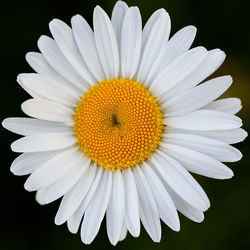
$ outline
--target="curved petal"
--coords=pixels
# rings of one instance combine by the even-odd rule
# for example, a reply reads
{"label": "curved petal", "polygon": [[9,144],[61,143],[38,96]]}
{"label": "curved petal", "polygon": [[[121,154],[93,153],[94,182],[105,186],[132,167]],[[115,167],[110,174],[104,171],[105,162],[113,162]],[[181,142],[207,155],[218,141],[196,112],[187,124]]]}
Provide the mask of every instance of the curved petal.
{"label": "curved petal", "polygon": [[60,225],[67,221],[73,214],[78,208],[89,190],[93,182],[96,172],[96,165],[91,165],[93,166],[89,166],[87,170],[76,185],[68,192],[64,195],[55,218],[55,223],[56,225]]}
{"label": "curved petal", "polygon": [[142,45],[141,60],[139,66],[138,72],[136,77],[138,82],[144,83],[151,68],[155,60],[161,51],[162,48],[168,39],[170,31],[170,19],[168,13],[164,9],[160,9],[154,12],[146,24],[143,30],[142,37]]}
{"label": "curved petal", "polygon": [[193,26],[188,26],[183,28],[176,33],[174,35],[162,48],[162,50],[156,58],[149,72],[146,81],[145,79],[145,83],[148,87],[149,86],[153,80],[161,71],[175,59],[179,56],[187,51],[190,47],[195,37],[196,33],[196,28]]}
{"label": "curved petal", "polygon": [[43,55],[48,62],[55,70],[72,84],[74,85],[81,90],[86,91],[88,90],[90,85],[81,78],[80,76],[74,69],[66,59],[57,46],[54,40],[46,36],[41,36],[38,41],[38,46]]}
{"label": "curved petal", "polygon": [[56,200],[62,196],[72,188],[79,180],[88,169],[88,168],[90,164],[90,159],[85,156],[83,157],[84,156],[80,153],[78,158],[77,158],[73,161],[69,163],[68,164],[72,166],[70,170],[61,178],[57,181],[49,186],[46,187],[39,190],[38,191],[36,196],[36,200],[41,204],[47,204],[52,202]]}
{"label": "curved petal", "polygon": [[163,34],[158,34],[159,36],[163,36],[162,41],[163,39],[163,43],[166,43],[168,40],[170,33],[171,26],[169,14],[167,13],[165,9],[161,8],[161,9],[156,10],[150,17],[147,21],[143,29],[143,51],[148,41],[152,36],[152,32],[157,32],[156,29],[160,27],[162,28],[157,31],[160,31],[161,30],[166,32]]}
{"label": "curved petal", "polygon": [[163,152],[179,161],[187,170],[194,173],[212,178],[219,179],[227,179],[232,177],[233,173],[231,169],[230,169],[222,163],[206,155],[187,148],[171,144],[161,143],[160,147]]}
{"label": "curved petal", "polygon": [[40,119],[45,120],[58,122],[62,122],[70,124],[73,124],[74,122],[73,118],[74,114],[73,110],[60,104],[50,101],[42,99],[30,99],[26,101],[21,105],[21,107],[22,111],[29,116]]}
{"label": "curved petal", "polygon": [[124,181],[125,191],[126,204],[125,219],[126,226],[131,234],[135,237],[138,237],[140,233],[140,226],[139,207],[139,203],[135,180],[133,174],[131,170],[131,168],[128,168],[122,172]]}
{"label": "curved petal", "polygon": [[182,146],[205,154],[219,161],[224,162],[232,162],[239,161],[242,157],[242,155],[240,151],[233,147],[223,142],[201,136],[189,134],[173,133],[166,133],[168,134],[164,135],[163,142],[176,145],[178,146]]}
{"label": "curved petal", "polygon": [[186,77],[171,89],[170,89],[161,96],[162,101],[166,101],[167,100],[171,97],[186,90],[195,86],[201,82],[217,70],[221,65],[225,59],[226,56],[224,52],[218,49],[214,49],[209,51],[206,57],[196,69],[190,75]]}
{"label": "curved petal", "polygon": [[88,206],[86,210],[85,214],[81,228],[81,237],[82,241],[86,244],[90,244],[93,241],[97,234],[99,230],[100,226],[105,214],[110,198],[112,187],[112,175],[111,171],[104,171],[102,178],[95,195]]}
{"label": "curved petal", "polygon": [[66,148],[76,144],[76,140],[75,136],[66,134],[65,135],[61,134],[58,134],[44,133],[42,134],[31,135],[29,136],[23,137],[17,140],[11,144],[11,147],[12,151],[17,152],[39,152],[55,150]]}
{"label": "curved petal", "polygon": [[238,113],[241,109],[242,108],[241,101],[239,98],[227,98],[223,99],[220,99],[212,102],[203,107],[203,109],[214,110],[228,113],[233,114],[234,114]]}
{"label": "curved petal", "polygon": [[74,162],[80,154],[76,147],[74,147],[65,150],[57,154],[53,157],[48,160],[43,164],[35,171],[31,174],[27,180],[24,185],[25,189],[29,191],[35,191],[42,188],[46,187],[55,182],[65,175],[72,167],[71,162]]}
{"label": "curved petal", "polygon": [[127,10],[128,10],[128,8],[127,4],[123,1],[117,1],[113,9],[112,13],[111,20],[117,40],[118,44],[120,44],[121,31],[122,27],[123,20]]}
{"label": "curved petal", "polygon": [[208,52],[207,51],[204,47],[197,47],[188,51],[177,58],[160,73],[152,82],[149,89],[153,94],[155,96],[159,96],[170,90],[170,89],[174,87],[188,76],[192,74],[192,73],[202,62],[206,57]]}
{"label": "curved petal", "polygon": [[154,242],[159,242],[161,238],[161,226],[160,222],[158,209],[151,190],[149,185],[140,167],[135,167],[134,166],[133,171],[138,192],[139,200],[140,203],[139,208],[139,212],[142,223],[145,229],[151,238]]}
{"label": "curved petal", "polygon": [[39,94],[35,92],[24,84],[23,83],[20,76],[24,74],[20,74],[18,75],[16,80],[21,87],[33,98],[40,99],[42,99],[42,96]]}
{"label": "curved petal", "polygon": [[94,27],[94,35],[97,49],[98,53],[104,72],[107,79],[116,78],[118,77],[119,71],[119,55],[117,42],[113,27],[111,22],[107,14],[98,6],[97,6],[94,11],[93,23]]}
{"label": "curved petal", "polygon": [[167,128],[166,129],[166,133],[180,133],[189,134],[198,135],[206,137],[229,144],[233,144],[238,143],[244,140],[247,136],[248,135],[246,131],[241,128],[226,130],[208,130],[210,131],[205,130],[204,131],[190,130],[180,129],[169,127]]}
{"label": "curved petal", "polygon": [[79,227],[84,213],[86,209],[93,197],[97,189],[103,175],[103,168],[99,166],[98,165],[96,175],[92,185],[90,189],[79,207],[74,213],[67,221],[67,225],[70,232],[73,233],[77,233]]}
{"label": "curved petal", "polygon": [[131,7],[127,12],[124,18],[121,33],[120,59],[121,63],[121,77],[129,79],[133,78],[137,70],[140,58],[141,47],[142,33],[142,23],[140,13],[138,7]]}
{"label": "curved petal", "polygon": [[33,92],[34,93],[44,99],[45,99],[59,103],[66,106],[73,107],[75,108],[80,100],[79,95],[75,93],[75,91],[69,86],[64,85],[57,81],[48,78],[39,74],[30,73],[28,74],[20,74],[18,77],[18,81],[19,83],[24,89],[27,88],[32,91],[31,96]]}
{"label": "curved petal", "polygon": [[234,129],[238,128],[242,126],[242,122],[241,119],[233,115],[226,113],[217,111],[207,110],[198,110],[192,112],[185,115],[174,117],[167,117],[165,120],[165,124],[176,128],[191,130],[200,130],[198,131],[207,130],[221,130]]}
{"label": "curved petal", "polygon": [[73,134],[73,129],[70,127],[66,126],[62,123],[42,120],[31,118],[22,118],[16,117],[14,118],[7,118],[3,120],[2,125],[5,128],[14,133],[16,133],[25,136],[39,134],[45,133],[62,134]]}
{"label": "curved petal", "polygon": [[168,100],[162,104],[163,111],[167,112],[167,116],[170,117],[182,115],[191,112],[200,108],[213,101],[225,92],[229,88],[232,83],[232,79],[231,76],[223,76],[212,79],[193,88],[185,91],[180,94],[173,97]]}
{"label": "curved petal", "polygon": [[26,175],[30,174],[42,166],[43,164],[44,163],[55,156],[59,153],[63,151],[59,150],[57,151],[44,152],[28,153],[24,153],[18,156],[12,163],[10,169],[12,173],[19,176]]}
{"label": "curved petal", "polygon": [[150,162],[152,162],[152,166],[156,169],[168,185],[183,199],[191,205],[201,210],[207,210],[210,205],[209,201],[204,191],[194,178],[189,173],[189,172],[176,161],[159,150],[151,157]]}
{"label": "curved petal", "polygon": [[99,59],[97,53],[97,49],[95,43],[94,35],[93,31],[90,27],[89,25],[83,17],[79,15],[72,17],[72,21],[71,19],[73,33],[76,43],[83,58],[90,71],[91,71],[93,75],[99,82],[105,79],[103,70]]}
{"label": "curved petal", "polygon": [[70,87],[73,92],[74,90],[74,93],[75,95],[80,97],[82,95],[78,88],[77,88],[68,81],[62,76],[49,64],[45,58],[41,53],[33,52],[28,52],[26,55],[26,60],[33,69],[39,74],[45,76],[54,81],[60,82],[61,85],[68,87]]}
{"label": "curved petal", "polygon": [[178,211],[191,220],[198,223],[202,222],[204,220],[204,216],[203,211],[200,210],[192,206],[184,200],[169,187],[170,186],[165,185],[166,188],[171,196],[172,199]]}
{"label": "curved petal", "polygon": [[143,161],[142,166],[142,170],[145,176],[149,183],[156,202],[159,212],[160,218],[172,229],[176,231],[180,231],[180,225],[179,218],[177,213],[176,208],[172,200],[160,179],[159,179],[157,175],[152,169],[150,165]]}
{"label": "curved petal", "polygon": [[72,66],[79,75],[90,85],[92,85],[96,83],[96,81],[87,67],[85,63],[80,54],[73,35],[72,30],[69,26],[62,21],[57,19],[53,19],[49,24],[50,31],[53,36],[58,47],[67,60]]}
{"label": "curved petal", "polygon": [[166,45],[167,51],[165,60],[162,65],[159,65],[161,70],[162,69],[166,67],[165,66],[169,64],[175,59],[182,54],[189,50],[195,38],[197,30],[196,27],[190,25],[181,29],[173,35]]}
{"label": "curved petal", "polygon": [[124,186],[123,177],[120,170],[118,169],[114,171],[113,176],[113,183],[111,195],[109,203],[106,214],[106,218],[107,232],[109,239],[112,245],[116,245],[120,238],[120,237],[124,223],[125,205],[125,193]]}

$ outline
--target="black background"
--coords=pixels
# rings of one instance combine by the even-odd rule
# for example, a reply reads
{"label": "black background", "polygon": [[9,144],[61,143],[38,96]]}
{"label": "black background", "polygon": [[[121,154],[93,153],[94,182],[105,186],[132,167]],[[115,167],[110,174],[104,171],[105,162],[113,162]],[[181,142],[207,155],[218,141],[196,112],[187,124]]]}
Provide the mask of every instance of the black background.
{"label": "black background", "polygon": [[[115,248],[124,249],[195,249],[250,249],[250,196],[249,189],[250,175],[249,164],[250,160],[249,141],[247,140],[237,146],[243,153],[244,157],[240,162],[228,165],[233,169],[235,175],[233,179],[225,181],[214,180],[196,176],[210,198],[211,207],[205,214],[205,219],[203,223],[199,224],[193,222],[180,215],[181,223],[181,231],[177,233],[172,231],[164,225],[161,243],[153,243],[143,229],[141,235],[137,240],[129,236],[124,241],[118,244]],[[197,27],[198,31],[194,46],[202,45],[209,49],[220,48],[226,52],[227,58],[224,64],[215,75],[231,74],[234,79],[234,84],[225,96],[236,96],[241,98],[243,103],[243,109],[239,114],[244,123],[244,128],[248,130],[250,123],[249,116],[250,106],[249,102],[250,80],[250,17],[250,0],[226,1],[211,0],[207,1],[193,0],[161,0],[147,1],[126,1],[130,5],[136,5],[140,8],[144,23],[154,10],[163,7],[169,12],[172,23],[172,34],[182,27],[191,24]],[[7,117],[23,116],[19,105],[29,97],[16,82],[16,76],[20,73],[33,71],[25,61],[25,54],[29,51],[38,51],[36,42],[41,34],[49,35],[48,22],[56,17],[68,23],[73,15],[80,14],[84,16],[88,22],[92,24],[92,11],[97,4],[105,9],[110,16],[115,0],[89,0],[75,1],[71,0],[65,3],[57,1],[17,1],[5,1],[0,4],[1,44],[1,99],[1,120]],[[1,128],[1,218],[0,249],[14,250],[49,249],[108,249],[112,247],[107,238],[104,224],[95,240],[89,247],[81,242],[79,234],[75,235],[70,234],[65,225],[57,227],[53,221],[59,202],[44,206],[38,205],[34,198],[34,193],[29,193],[22,188],[26,177],[16,177],[10,173],[9,166],[17,155],[11,152],[9,145],[19,137]]]}

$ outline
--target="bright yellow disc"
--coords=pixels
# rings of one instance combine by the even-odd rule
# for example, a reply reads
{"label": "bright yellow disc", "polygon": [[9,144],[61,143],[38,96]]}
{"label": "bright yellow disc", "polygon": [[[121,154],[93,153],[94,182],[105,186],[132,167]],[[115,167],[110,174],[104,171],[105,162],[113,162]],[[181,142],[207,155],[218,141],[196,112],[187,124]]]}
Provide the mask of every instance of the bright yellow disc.
{"label": "bright yellow disc", "polygon": [[77,142],[82,151],[95,162],[106,169],[123,169],[128,167],[132,167],[136,165],[150,157],[152,153],[156,150],[161,138],[163,130],[163,116],[159,105],[156,98],[151,95],[145,86],[130,79],[109,79],[98,83],[85,93],[78,105],[75,112],[75,117],[74,132],[77,137]]}

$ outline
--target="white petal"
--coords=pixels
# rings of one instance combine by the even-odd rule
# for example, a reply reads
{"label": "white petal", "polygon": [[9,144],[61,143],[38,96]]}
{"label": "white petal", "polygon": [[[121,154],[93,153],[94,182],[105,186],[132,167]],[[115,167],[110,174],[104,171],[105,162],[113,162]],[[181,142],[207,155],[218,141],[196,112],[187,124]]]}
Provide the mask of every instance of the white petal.
{"label": "white petal", "polygon": [[84,198],[79,209],[82,209],[84,212],[92,199],[97,189],[102,177],[103,177],[103,172],[104,172],[103,168],[96,164],[93,164],[96,166],[97,172],[94,180],[90,188],[90,189]]}
{"label": "white petal", "polygon": [[68,164],[72,166],[70,170],[60,179],[56,182],[42,189],[38,190],[36,197],[36,200],[41,204],[47,204],[52,202],[56,200],[62,196],[74,186],[79,180],[88,168],[90,163],[90,159],[82,154],[79,154],[78,158],[73,161],[69,163]]}
{"label": "white petal", "polygon": [[209,76],[218,69],[225,59],[225,55],[226,56],[224,52],[218,49],[214,49],[209,51],[206,57],[198,67],[190,75],[186,77],[173,88],[168,90],[161,98],[163,98],[163,101],[166,101],[169,97],[174,96],[178,93],[180,93],[186,90],[195,86],[201,82]]}
{"label": "white petal", "polygon": [[169,126],[166,130],[166,134],[167,132],[172,133],[178,133],[191,134],[198,135],[214,139],[228,144],[232,144],[240,142],[244,140],[247,136],[247,132],[244,130],[240,128],[229,130],[219,130],[209,131],[203,130],[205,131],[188,130],[178,129],[170,127]]}
{"label": "white petal", "polygon": [[168,65],[175,59],[179,56],[187,51],[190,47],[195,37],[196,33],[196,28],[193,26],[188,26],[183,28],[176,33],[174,35],[162,48],[162,50],[157,57],[154,62],[148,74],[147,78],[144,83],[148,86],[150,86],[150,84],[155,77]]}
{"label": "white petal", "polygon": [[177,145],[185,147],[205,154],[219,161],[226,162],[230,162],[239,161],[242,157],[242,155],[240,151],[233,147],[223,142],[208,138],[196,135],[187,134],[175,133],[166,133],[168,134],[164,135],[163,142]]}
{"label": "white petal", "polygon": [[42,99],[30,99],[21,104],[21,108],[25,114],[26,114],[32,117],[44,120],[60,122],[64,122],[69,124],[73,124],[74,122],[73,118],[74,114],[73,110],[67,107],[57,103],[50,101]]}
{"label": "white petal", "polygon": [[171,196],[172,199],[177,209],[185,216],[191,220],[199,223],[203,221],[204,219],[204,215],[202,211],[192,206],[184,200],[171,189],[172,188],[166,187]]}
{"label": "white petal", "polygon": [[127,4],[123,1],[117,1],[113,9],[112,13],[111,20],[117,40],[118,44],[120,44],[121,31],[122,27],[123,20],[127,10],[128,10],[128,8]]}
{"label": "white petal", "polygon": [[137,81],[143,83],[144,83],[151,68],[155,60],[161,51],[161,49],[168,39],[170,32],[170,19],[168,13],[164,9],[160,9],[154,12],[146,24],[143,30],[142,37],[142,48],[141,59],[137,75]]}
{"label": "white petal", "polygon": [[38,96],[51,101],[57,102],[64,105],[72,107],[76,107],[78,103],[80,100],[79,95],[75,93],[75,91],[69,86],[61,84],[62,83],[55,80],[52,80],[46,77],[39,74],[29,73],[31,74],[20,74],[18,77],[18,81],[19,83],[24,89],[28,89],[32,91],[31,95],[34,93]]}
{"label": "white petal", "polygon": [[92,185],[90,189],[79,207],[71,217],[67,220],[67,224],[68,228],[71,233],[77,233],[79,227],[84,213],[86,209],[93,197],[97,189],[101,179],[103,175],[103,168],[99,166],[98,165],[96,175]]}
{"label": "white petal", "polygon": [[113,176],[113,183],[111,195],[109,203],[106,214],[106,218],[107,232],[109,239],[112,245],[116,245],[120,238],[124,222],[123,223],[125,211],[125,193],[124,188],[123,177],[120,170],[118,169],[114,171]]}
{"label": "white petal", "polygon": [[63,77],[56,72],[52,66],[48,64],[48,63],[42,54],[37,52],[28,52],[26,55],[26,60],[33,69],[38,73],[49,77],[59,79],[57,78],[64,79]]}
{"label": "white petal", "polygon": [[162,106],[163,111],[166,112],[168,117],[177,116],[182,115],[186,113],[191,112],[200,108],[213,101],[225,92],[229,88],[232,83],[232,78],[229,76],[225,76],[221,77],[217,77],[199,85],[171,98],[165,102]]}
{"label": "white petal", "polygon": [[38,41],[38,46],[43,55],[51,66],[61,75],[66,79],[72,84],[79,88],[80,90],[87,91],[89,87],[89,86],[80,76],[73,68],[66,59],[57,46],[54,40],[46,36],[41,36]]}
{"label": "white petal", "polygon": [[112,24],[107,14],[98,6],[97,6],[94,11],[93,23],[94,27],[94,35],[97,49],[98,53],[104,72],[107,79],[116,78],[118,77],[119,71],[119,55],[116,37],[114,31]]}
{"label": "white petal", "polygon": [[176,231],[180,231],[180,224],[178,215],[174,204],[172,200],[164,186],[161,181],[158,177],[156,173],[152,170],[151,166],[145,162],[144,163],[143,161],[141,170],[142,169],[145,176],[149,183],[157,205],[159,212],[160,218],[171,228]]}
{"label": "white petal", "polygon": [[167,184],[159,173],[158,174],[159,178],[162,182],[162,183],[171,197],[172,201],[173,201],[175,206],[178,211],[191,220],[192,220],[196,222],[201,222],[204,220],[204,216],[203,211],[200,210],[192,206],[183,199]]}
{"label": "white petal", "polygon": [[71,19],[73,33],[76,43],[83,58],[90,71],[93,75],[99,82],[105,79],[101,64],[97,54],[97,51],[95,43],[93,30],[91,29],[89,25],[83,17],[79,15],[72,17],[72,21]]}
{"label": "white petal", "polygon": [[96,172],[96,168],[95,164],[90,166],[89,165],[87,170],[76,185],[68,192],[64,195],[55,218],[55,225],[60,225],[67,221],[66,220],[70,218],[80,205],[90,188],[93,182]]}
{"label": "white petal", "polygon": [[189,171],[194,173],[212,178],[219,179],[227,179],[232,177],[233,176],[233,172],[227,167],[222,163],[206,155],[187,148],[171,144],[169,144],[161,143],[160,147],[162,151],[171,156],[177,160]]}
{"label": "white petal", "polygon": [[134,166],[133,171],[138,192],[139,200],[140,203],[139,208],[139,212],[142,223],[145,229],[151,238],[154,242],[159,242],[161,238],[161,226],[160,222],[158,209],[151,190],[149,185],[140,167],[135,167]]}
{"label": "white petal", "polygon": [[27,86],[24,84],[22,82],[20,76],[23,74],[20,74],[18,75],[16,80],[19,84],[31,97],[39,99],[42,99],[42,96],[36,92],[35,92]]}
{"label": "white petal", "polygon": [[28,52],[26,55],[26,59],[29,64],[35,71],[41,75],[45,76],[49,78],[54,81],[60,82],[60,84],[67,87],[67,86],[71,88],[71,91],[74,91],[74,93],[76,96],[80,96],[82,95],[78,88],[75,88],[74,85],[73,85],[63,77],[49,64],[41,53],[33,52]]}
{"label": "white petal", "polygon": [[167,52],[167,56],[165,59],[165,60],[161,66],[162,69],[167,65],[169,64],[175,59],[182,54],[189,50],[194,40],[196,33],[197,30],[196,27],[189,25],[191,26],[187,26],[181,29],[173,35],[166,45],[168,54]]}
{"label": "white petal", "polygon": [[127,168],[127,169],[123,171],[123,176],[125,189],[126,207],[125,218],[126,226],[131,234],[135,237],[138,237],[140,233],[140,228],[139,207],[139,203],[135,180],[133,174],[131,170],[131,168]]}
{"label": "white petal", "polygon": [[86,210],[85,214],[81,228],[81,237],[82,241],[86,244],[90,244],[93,241],[96,236],[98,232],[106,211],[110,197],[112,188],[112,172],[110,171],[104,171],[102,178],[102,179],[94,196]]}
{"label": "white petal", "polygon": [[233,115],[226,113],[217,111],[207,110],[199,110],[192,112],[182,116],[174,117],[170,117],[165,119],[165,124],[176,128],[191,130],[220,130],[235,129],[241,127],[242,125],[241,119]]}
{"label": "white petal", "polygon": [[202,62],[206,57],[208,52],[205,48],[201,47],[197,47],[190,50],[178,57],[169,65],[154,79],[153,80],[151,85],[149,89],[151,90],[154,96],[158,96],[163,94],[168,91],[175,86],[193,72]]}
{"label": "white petal", "polygon": [[32,135],[24,137],[21,138],[12,143],[11,146],[12,151],[17,152],[39,152],[55,150],[66,148],[76,144],[76,139],[73,135],[63,134],[58,134],[44,133],[42,134]]}
{"label": "white petal", "polygon": [[8,118],[4,120],[3,119],[2,126],[10,131],[24,136],[37,134],[46,133],[70,134],[73,134],[73,129],[70,127],[64,125],[63,123],[46,121],[37,119],[29,118],[21,118],[15,117],[17,118]]}
{"label": "white petal", "polygon": [[85,63],[80,54],[77,46],[75,42],[73,34],[71,28],[66,24],[60,20],[56,19],[54,19],[49,23],[49,27],[52,34],[58,47],[67,60],[81,77],[85,81],[89,84],[92,85],[96,83],[96,81],[88,69]]}
{"label": "white petal", "polygon": [[[162,21],[162,25],[166,27],[161,27],[164,32],[165,30],[165,33],[163,34],[163,43],[166,43],[168,40],[170,32],[171,26],[170,22],[170,18],[168,14],[165,9],[161,8],[161,9],[156,10],[150,17],[147,21],[143,29],[143,48],[145,47],[150,37],[151,35],[152,37],[152,32],[157,32],[152,30],[160,27]],[[160,31],[160,30],[161,29],[157,30]],[[160,37],[160,34],[158,34],[159,35]]]}
{"label": "white petal", "polygon": [[127,229],[124,223],[123,226],[122,231],[120,236],[119,241],[122,241],[126,238],[128,230]]}
{"label": "white petal", "polygon": [[24,186],[26,190],[30,191],[34,191],[45,187],[55,182],[67,173],[71,168],[72,167],[70,163],[75,160],[75,158],[79,155],[79,151],[74,147],[74,148],[67,149],[57,154],[56,155],[45,162],[35,171],[30,175],[26,182]]}
{"label": "white petal", "polygon": [[228,113],[232,114],[236,114],[237,113],[241,110],[242,106],[241,104],[241,100],[237,98],[227,98],[223,99],[220,99],[212,102],[203,107],[203,109],[206,109],[219,111]]}
{"label": "white petal", "polygon": [[207,210],[210,205],[207,197],[204,191],[194,178],[193,178],[189,172],[176,161],[170,157],[158,150],[151,158],[150,161],[155,168],[170,187],[183,199],[191,205],[201,210]]}
{"label": "white petal", "polygon": [[121,76],[128,79],[133,78],[137,70],[138,65],[140,58],[141,47],[142,33],[142,23],[140,13],[138,8],[136,7],[131,7],[127,12],[124,18],[121,33],[120,59],[121,61]]}
{"label": "white petal", "polygon": [[20,176],[30,174],[39,168],[40,166],[51,158],[58,154],[58,153],[62,151],[53,151],[49,152],[44,152],[28,153],[24,153],[18,156],[12,163],[10,169],[13,174]]}

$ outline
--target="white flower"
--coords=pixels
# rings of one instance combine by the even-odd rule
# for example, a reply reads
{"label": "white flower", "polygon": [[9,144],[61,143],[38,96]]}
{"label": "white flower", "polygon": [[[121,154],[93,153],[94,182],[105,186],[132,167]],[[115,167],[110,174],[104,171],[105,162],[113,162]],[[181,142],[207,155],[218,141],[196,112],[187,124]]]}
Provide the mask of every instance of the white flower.
{"label": "white flower", "polygon": [[57,226],[67,221],[69,232],[76,233],[81,223],[81,240],[88,245],[93,241],[106,214],[107,233],[110,241],[113,245],[126,237],[127,230],[136,238],[140,233],[140,220],[153,241],[159,242],[161,238],[161,230],[160,219],[174,230],[178,231],[180,226],[177,210],[193,221],[200,222],[204,219],[203,212],[209,208],[209,201],[205,193],[189,172],[217,179],[225,179],[233,177],[233,172],[221,162],[232,162],[240,160],[242,156],[239,151],[230,145],[244,140],[247,134],[241,127],[241,120],[234,115],[241,109],[240,100],[236,98],[216,99],[229,88],[233,79],[229,76],[218,77],[200,84],[220,66],[225,58],[225,53],[218,49],[208,51],[203,47],[190,48],[196,33],[196,28],[192,26],[184,27],[169,39],[170,29],[170,19],[168,13],[162,8],[153,13],[143,29],[140,13],[137,7],[128,7],[123,1],[118,1],[114,8],[111,20],[99,6],[95,7],[93,22],[94,32],[83,18],[77,14],[71,19],[72,29],[60,20],[55,19],[48,24],[54,40],[42,35],[37,43],[41,53],[31,52],[26,55],[27,61],[37,73],[20,74],[16,80],[33,97],[22,104],[22,109],[30,118],[8,118],[3,121],[3,127],[24,137],[11,144],[12,151],[23,153],[12,163],[11,170],[16,175],[30,175],[25,184],[27,191],[37,191],[36,200],[42,204],[47,204],[63,197],[55,219]]}

